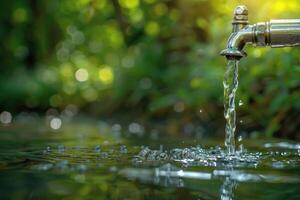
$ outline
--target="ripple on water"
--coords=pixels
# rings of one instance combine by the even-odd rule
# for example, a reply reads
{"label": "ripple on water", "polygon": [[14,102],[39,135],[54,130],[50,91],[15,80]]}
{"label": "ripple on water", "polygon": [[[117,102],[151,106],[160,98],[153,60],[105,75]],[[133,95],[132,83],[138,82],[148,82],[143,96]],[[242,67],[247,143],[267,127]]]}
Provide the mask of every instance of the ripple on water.
{"label": "ripple on water", "polygon": [[103,147],[104,149],[99,145],[92,147],[66,147],[63,145],[58,145],[56,150],[49,146],[39,151],[32,151],[29,153],[24,152],[24,155],[29,155],[31,159],[35,160],[35,156],[39,156],[36,159],[44,161],[33,166],[32,169],[44,171],[53,169],[65,172],[70,171],[76,171],[83,172],[92,169],[100,163],[107,165],[117,165],[126,163],[129,165],[150,166],[156,166],[167,163],[175,163],[182,167],[202,166],[216,168],[216,167],[229,168],[246,168],[269,169],[279,170],[296,168],[300,168],[300,161],[298,145],[286,143],[269,143],[264,145],[263,152],[238,151],[234,154],[228,154],[227,151],[219,147],[214,147],[206,149],[199,146],[187,148],[177,148],[166,150],[162,146],[157,150],[146,147],[140,147],[130,148],[124,145],[119,145],[108,147]]}

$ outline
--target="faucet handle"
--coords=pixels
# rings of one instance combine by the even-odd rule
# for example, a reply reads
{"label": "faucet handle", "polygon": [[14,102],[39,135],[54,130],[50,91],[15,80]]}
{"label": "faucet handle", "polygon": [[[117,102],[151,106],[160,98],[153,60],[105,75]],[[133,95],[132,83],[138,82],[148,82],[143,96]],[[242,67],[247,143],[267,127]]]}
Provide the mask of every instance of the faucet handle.
{"label": "faucet handle", "polygon": [[241,5],[237,6],[234,12],[233,22],[231,23],[236,24],[248,24],[248,10],[246,6],[244,5]]}
{"label": "faucet handle", "polygon": [[246,6],[244,5],[241,5],[237,6],[234,12],[235,15],[248,15],[248,10]]}

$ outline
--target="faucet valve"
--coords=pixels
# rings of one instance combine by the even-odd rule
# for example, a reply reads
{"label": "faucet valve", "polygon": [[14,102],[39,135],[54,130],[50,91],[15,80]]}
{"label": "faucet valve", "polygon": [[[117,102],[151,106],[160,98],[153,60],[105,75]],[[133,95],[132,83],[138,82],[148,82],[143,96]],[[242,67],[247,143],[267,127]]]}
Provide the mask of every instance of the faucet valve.
{"label": "faucet valve", "polygon": [[234,12],[234,15],[232,24],[242,24],[247,25],[248,23],[248,10],[246,6],[242,5],[238,6],[237,6]]}

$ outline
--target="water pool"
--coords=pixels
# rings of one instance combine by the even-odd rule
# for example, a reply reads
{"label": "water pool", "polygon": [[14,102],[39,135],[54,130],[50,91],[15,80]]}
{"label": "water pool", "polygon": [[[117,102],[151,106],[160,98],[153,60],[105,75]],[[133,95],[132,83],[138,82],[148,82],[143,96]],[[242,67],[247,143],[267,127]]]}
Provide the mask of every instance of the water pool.
{"label": "water pool", "polygon": [[104,123],[97,124],[71,123],[57,131],[47,129],[42,126],[14,125],[0,128],[0,199],[186,199],[273,199],[300,199],[300,144],[291,141],[275,140],[244,140],[243,145],[247,148],[236,157],[225,158],[223,148],[217,146],[223,144],[223,140],[209,139],[177,138],[169,136],[151,138],[146,134],[133,137]]}

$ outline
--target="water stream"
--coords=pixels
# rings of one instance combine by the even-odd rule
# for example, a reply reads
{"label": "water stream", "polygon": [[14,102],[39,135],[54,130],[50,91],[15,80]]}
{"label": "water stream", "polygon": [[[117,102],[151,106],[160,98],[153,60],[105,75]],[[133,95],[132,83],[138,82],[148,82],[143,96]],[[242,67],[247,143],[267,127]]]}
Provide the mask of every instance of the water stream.
{"label": "water stream", "polygon": [[239,61],[234,59],[228,59],[227,62],[227,66],[225,74],[223,83],[224,89],[224,116],[226,121],[225,132],[225,146],[227,149],[227,153],[231,155],[235,153],[235,137],[236,121],[235,100],[236,93],[238,86],[238,67]]}

